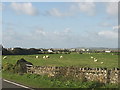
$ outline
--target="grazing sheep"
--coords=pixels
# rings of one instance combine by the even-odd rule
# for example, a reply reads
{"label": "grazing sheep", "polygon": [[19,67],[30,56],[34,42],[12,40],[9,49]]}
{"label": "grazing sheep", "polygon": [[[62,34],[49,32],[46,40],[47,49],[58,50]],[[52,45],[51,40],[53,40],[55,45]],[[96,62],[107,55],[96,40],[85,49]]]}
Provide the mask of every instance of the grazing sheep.
{"label": "grazing sheep", "polygon": [[7,59],[7,56],[4,56],[3,59]]}
{"label": "grazing sheep", "polygon": [[97,62],[98,61],[95,57],[94,60],[94,62]]}
{"label": "grazing sheep", "polygon": [[60,58],[63,58],[63,56],[60,56]]}
{"label": "grazing sheep", "polygon": [[103,62],[100,63],[103,64]]}
{"label": "grazing sheep", "polygon": [[92,55],[91,58],[93,58]]}
{"label": "grazing sheep", "polygon": [[34,57],[37,58],[39,58],[39,56]]}
{"label": "grazing sheep", "polygon": [[46,55],[46,58],[50,58],[49,55]]}
{"label": "grazing sheep", "polygon": [[45,55],[47,56],[43,56],[43,59],[51,58],[48,56],[50,55]]}
{"label": "grazing sheep", "polygon": [[43,56],[43,59],[47,58],[45,57],[47,56]]}

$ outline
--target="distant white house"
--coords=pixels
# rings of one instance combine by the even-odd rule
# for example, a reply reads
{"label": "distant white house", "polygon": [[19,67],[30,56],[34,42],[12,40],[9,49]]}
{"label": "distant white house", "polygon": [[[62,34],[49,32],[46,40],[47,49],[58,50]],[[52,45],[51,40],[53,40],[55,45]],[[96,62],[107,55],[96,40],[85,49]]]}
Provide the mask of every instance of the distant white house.
{"label": "distant white house", "polygon": [[43,49],[40,49],[40,51],[43,51]]}
{"label": "distant white house", "polygon": [[14,48],[11,48],[11,50],[14,50]]}
{"label": "distant white house", "polygon": [[49,49],[48,52],[53,52],[53,51]]}
{"label": "distant white house", "polygon": [[109,53],[112,51],[107,50],[104,52]]}
{"label": "distant white house", "polygon": [[72,48],[68,51],[75,51],[77,49]]}
{"label": "distant white house", "polygon": [[83,51],[85,51],[85,49],[80,49]]}
{"label": "distant white house", "polygon": [[89,49],[86,49],[86,51],[89,51]]}

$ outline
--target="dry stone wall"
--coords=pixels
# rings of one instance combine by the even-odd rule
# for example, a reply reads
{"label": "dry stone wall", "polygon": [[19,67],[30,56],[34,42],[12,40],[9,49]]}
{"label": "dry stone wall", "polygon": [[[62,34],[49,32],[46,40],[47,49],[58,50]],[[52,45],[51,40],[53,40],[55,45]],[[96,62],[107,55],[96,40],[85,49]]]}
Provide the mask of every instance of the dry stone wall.
{"label": "dry stone wall", "polygon": [[97,81],[103,83],[119,83],[119,79],[118,81],[120,75],[120,71],[119,68],[116,68],[109,70],[106,68],[87,68],[71,67],[57,67],[41,66],[31,66],[33,67],[28,67],[27,69],[27,73],[35,74],[44,75],[48,75],[48,77],[56,77],[61,76],[74,78],[87,80],[90,81]]}

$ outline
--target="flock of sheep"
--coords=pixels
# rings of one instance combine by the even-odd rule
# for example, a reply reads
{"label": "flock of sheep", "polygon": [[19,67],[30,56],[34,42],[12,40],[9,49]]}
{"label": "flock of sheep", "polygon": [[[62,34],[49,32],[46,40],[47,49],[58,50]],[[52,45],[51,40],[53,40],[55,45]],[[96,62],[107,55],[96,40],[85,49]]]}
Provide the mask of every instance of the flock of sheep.
{"label": "flock of sheep", "polygon": [[[98,59],[93,57],[92,55],[91,58],[92,60],[93,58],[94,62],[98,62]],[[103,64],[103,62],[100,63]]]}
{"label": "flock of sheep", "polygon": [[[46,59],[50,58],[50,56],[48,55],[46,55],[41,58]],[[61,58],[59,59],[63,58],[62,54],[59,58]],[[39,56],[35,56],[35,58],[39,58]]]}
{"label": "flock of sheep", "polygon": [[[92,60],[93,58],[94,62],[98,62],[98,59],[92,56],[91,57]],[[50,58],[50,56],[48,55],[46,55],[41,58],[46,59]],[[61,59],[64,57],[62,55],[58,57]],[[7,59],[7,56],[4,56],[3,59]],[[40,58],[38,57],[40,56],[35,56],[36,59]],[[102,64],[103,64],[103,62],[99,62]]]}
{"label": "flock of sheep", "polygon": [[[50,56],[48,55],[46,55],[41,58],[46,59],[50,58]],[[3,59],[7,59],[7,56],[4,56]],[[40,58],[38,57],[40,56],[35,56],[36,59]],[[63,58],[62,54],[59,58],[61,58],[59,59]]]}

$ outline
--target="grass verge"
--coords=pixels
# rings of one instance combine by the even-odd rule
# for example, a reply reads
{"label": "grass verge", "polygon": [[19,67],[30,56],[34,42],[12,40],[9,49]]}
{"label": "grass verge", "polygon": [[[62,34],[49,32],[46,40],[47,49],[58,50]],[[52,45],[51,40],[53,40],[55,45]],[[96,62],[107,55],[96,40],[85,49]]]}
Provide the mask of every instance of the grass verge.
{"label": "grass verge", "polygon": [[64,77],[56,78],[51,78],[46,76],[42,76],[33,74],[27,74],[19,75],[19,74],[6,71],[3,71],[2,75],[4,79],[11,80],[15,82],[20,83],[23,85],[34,88],[91,88],[89,89],[98,88],[118,88],[118,85],[116,84],[104,84],[96,82],[87,82],[89,81],[85,82],[79,81],[78,80],[66,79]]}

